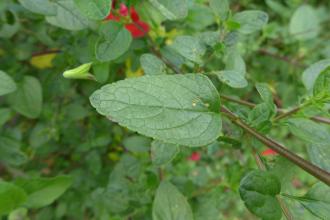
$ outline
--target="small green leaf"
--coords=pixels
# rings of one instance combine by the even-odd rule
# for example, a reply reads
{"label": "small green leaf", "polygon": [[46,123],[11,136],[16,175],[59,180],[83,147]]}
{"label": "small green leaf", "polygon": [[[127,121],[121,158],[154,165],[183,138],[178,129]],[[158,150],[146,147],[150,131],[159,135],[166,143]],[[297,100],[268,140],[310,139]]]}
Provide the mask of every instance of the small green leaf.
{"label": "small green leaf", "polygon": [[28,196],[27,200],[25,205],[30,208],[40,208],[49,205],[55,201],[59,197],[71,186],[72,182],[72,178],[70,176],[66,176],[62,175],[64,176],[59,176],[51,178],[41,178],[23,179],[19,179],[15,181],[15,185],[16,185],[24,189]]}
{"label": "small green leaf", "polygon": [[175,186],[168,182],[162,182],[158,188],[156,194],[155,199],[153,203],[153,208],[152,212],[153,220],[193,220],[193,216],[191,208],[187,200],[180,192]]}
{"label": "small green leaf", "polygon": [[0,127],[2,127],[11,117],[11,110],[8,108],[0,108]]}
{"label": "small green leaf", "polygon": [[39,117],[40,114],[42,109],[42,89],[39,80],[34,77],[30,76],[25,76],[22,82],[18,85],[18,89],[14,93],[10,94],[9,99],[12,108],[19,113],[29,118],[35,118]]}
{"label": "small green leaf", "polygon": [[47,16],[46,18],[47,22],[48,22],[53,25],[64,29],[76,31],[81,30],[87,28],[90,24],[90,23],[87,18],[84,17],[76,7],[73,1],[74,0],[57,0],[59,1],[55,1],[57,14],[53,16]]}
{"label": "small green leaf", "polygon": [[27,197],[26,194],[23,189],[11,183],[5,182],[0,180],[0,216],[9,213],[20,206],[25,202]]}
{"label": "small green leaf", "polygon": [[10,138],[6,137],[1,137],[0,135],[0,161],[10,165],[17,166],[27,162],[28,158],[27,155],[20,150],[21,146],[21,144],[20,142]]}
{"label": "small green leaf", "polygon": [[8,94],[13,92],[17,89],[16,84],[10,76],[4,72],[0,70],[0,96]]}
{"label": "small green leaf", "polygon": [[180,36],[175,39],[173,44],[170,46],[181,55],[187,59],[191,61],[195,62],[199,64],[202,64],[202,57],[206,51],[206,49],[205,45],[201,43],[197,37],[189,36]]}
{"label": "small green leaf", "polygon": [[48,0],[19,0],[20,4],[27,9],[35,13],[41,14],[49,16],[52,15],[56,15],[57,11],[56,5],[50,1]]}
{"label": "small green leaf", "polygon": [[143,54],[140,58],[140,62],[145,74],[148,75],[157,75],[166,74],[166,66],[164,62],[157,57],[151,54]]}
{"label": "small green leaf", "polygon": [[220,100],[219,95],[213,84],[206,76],[199,74],[188,74],[184,75],[169,75],[145,76],[123,80],[103,87],[94,93],[90,98],[92,104],[100,114],[107,116],[112,120],[132,130],[165,142],[190,146],[200,146],[208,144],[212,142],[220,135],[221,129],[221,117],[219,113]]}
{"label": "small green leaf", "polygon": [[306,69],[302,74],[302,80],[307,90],[313,90],[315,82],[319,75],[330,66],[330,59],[324,59],[326,60],[317,61],[319,62],[315,63]]}
{"label": "small green leaf", "polygon": [[149,1],[155,8],[159,10],[161,14],[165,16],[167,19],[172,20],[181,19],[187,16],[188,12],[188,1],[186,0],[149,0]]}
{"label": "small green leaf", "polygon": [[230,10],[229,5],[229,4],[228,0],[210,0],[210,6],[214,13],[214,14],[218,16],[222,19],[226,19]]}
{"label": "small green leaf", "polygon": [[82,13],[82,14],[91,19],[98,20],[102,20],[110,13],[112,2],[112,0],[74,0],[76,5]]}
{"label": "small green leaf", "polygon": [[320,96],[321,97],[330,98],[330,67],[328,67],[328,68],[320,73],[315,82],[313,90],[313,95],[316,97]]}
{"label": "small green leaf", "polygon": [[101,35],[96,45],[95,51],[97,59],[102,62],[114,60],[118,58],[124,54],[129,48],[132,41],[132,37],[129,31],[117,22],[110,21],[105,23],[100,26],[99,32]]}
{"label": "small green leaf", "polygon": [[294,38],[298,40],[305,40],[313,38],[315,38],[320,30],[319,21],[317,15],[315,11],[311,6],[307,5],[302,5],[295,11],[291,18],[289,27],[289,31],[291,35],[293,35]]}
{"label": "small green leaf", "polygon": [[219,80],[233,88],[243,88],[247,86],[248,84],[247,80],[245,78],[243,73],[233,70],[226,70],[222,71],[212,72],[214,74],[219,78]]}
{"label": "small green leaf", "polygon": [[330,156],[329,158],[330,152],[330,147],[329,149],[328,145],[320,145],[315,144],[308,146],[307,151],[308,149],[308,154],[310,159],[314,164],[327,171],[330,172]]}
{"label": "small green leaf", "polygon": [[164,165],[168,163],[172,160],[173,160],[175,156],[179,153],[180,149],[178,145],[166,143],[158,140],[154,140],[151,144],[151,158],[154,165],[159,166]]}
{"label": "small green leaf", "polygon": [[256,31],[258,31],[262,29],[267,23],[268,21],[268,16],[265,12],[256,10],[248,10],[246,11],[240,12],[234,15],[233,19],[238,22],[239,22],[241,26],[240,27],[239,32],[243,34],[250,34]]}
{"label": "small green leaf", "polygon": [[240,185],[239,192],[242,199],[245,203],[246,207],[253,213],[257,216],[263,219],[276,220],[281,219],[282,213],[280,206],[275,196],[279,194],[281,190],[281,186],[280,182],[277,177],[267,172],[256,170],[250,172],[241,180]]}
{"label": "small green leaf", "polygon": [[324,126],[308,119],[300,118],[292,118],[292,119],[287,120],[290,131],[296,136],[307,142],[317,144],[329,144],[330,142],[330,134],[327,128]]}
{"label": "small green leaf", "polygon": [[151,143],[151,139],[143,136],[135,135],[136,136],[131,136],[123,140],[123,144],[125,148],[126,149],[132,152],[137,152],[135,153],[142,152],[148,152],[150,148]]}
{"label": "small green leaf", "polygon": [[236,71],[240,73],[244,76],[246,73],[246,66],[244,61],[242,57],[238,51],[238,50],[233,49],[229,51],[226,57],[225,62],[226,66],[226,70],[232,70]]}

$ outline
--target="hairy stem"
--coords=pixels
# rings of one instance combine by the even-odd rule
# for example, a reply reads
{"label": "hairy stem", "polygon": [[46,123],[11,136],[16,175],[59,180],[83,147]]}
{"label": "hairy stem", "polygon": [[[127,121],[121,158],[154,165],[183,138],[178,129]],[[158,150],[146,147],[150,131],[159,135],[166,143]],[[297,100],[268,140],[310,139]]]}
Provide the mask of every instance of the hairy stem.
{"label": "hairy stem", "polygon": [[326,184],[330,186],[330,173],[314,165],[308,161],[302,158],[288,150],[286,147],[275,141],[265,136],[254,129],[241,120],[241,119],[229,110],[226,108],[222,106],[221,109],[222,113],[229,118],[232,122],[240,127],[245,131],[253,136],[261,142],[267,146],[292,162],[307,172],[312,175]]}

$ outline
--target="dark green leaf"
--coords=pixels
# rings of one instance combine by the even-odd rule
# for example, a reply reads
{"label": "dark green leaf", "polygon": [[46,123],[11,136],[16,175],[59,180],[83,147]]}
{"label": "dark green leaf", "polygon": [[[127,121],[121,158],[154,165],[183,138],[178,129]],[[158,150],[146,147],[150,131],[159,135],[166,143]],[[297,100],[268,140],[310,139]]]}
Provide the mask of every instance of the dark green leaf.
{"label": "dark green leaf", "polygon": [[282,213],[280,206],[275,196],[279,194],[281,190],[281,185],[277,177],[267,172],[263,171],[256,170],[248,173],[241,181],[239,191],[240,195],[246,206],[249,210],[257,216],[263,219],[268,220],[277,220],[281,219]]}

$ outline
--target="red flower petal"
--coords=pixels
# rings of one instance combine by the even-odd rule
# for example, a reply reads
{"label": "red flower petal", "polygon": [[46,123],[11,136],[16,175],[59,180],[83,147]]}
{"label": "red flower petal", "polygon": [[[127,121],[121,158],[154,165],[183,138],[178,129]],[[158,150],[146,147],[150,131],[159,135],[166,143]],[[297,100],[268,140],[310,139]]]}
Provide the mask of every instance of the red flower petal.
{"label": "red flower petal", "polygon": [[264,151],[260,154],[263,156],[278,155],[278,153],[271,149],[268,149]]}
{"label": "red flower petal", "polygon": [[126,29],[131,32],[133,38],[137,38],[145,36],[149,31],[149,26],[148,24],[141,21],[137,21],[137,22],[125,25]]}
{"label": "red flower petal", "polygon": [[134,7],[130,7],[130,16],[133,21],[134,22],[138,22],[140,19],[138,13],[136,12]]}
{"label": "red flower petal", "polygon": [[122,16],[127,16],[128,14],[128,9],[126,5],[122,3],[120,5],[119,14]]}
{"label": "red flower petal", "polygon": [[189,158],[188,159],[192,161],[199,161],[201,158],[201,156],[199,152],[193,152]]}

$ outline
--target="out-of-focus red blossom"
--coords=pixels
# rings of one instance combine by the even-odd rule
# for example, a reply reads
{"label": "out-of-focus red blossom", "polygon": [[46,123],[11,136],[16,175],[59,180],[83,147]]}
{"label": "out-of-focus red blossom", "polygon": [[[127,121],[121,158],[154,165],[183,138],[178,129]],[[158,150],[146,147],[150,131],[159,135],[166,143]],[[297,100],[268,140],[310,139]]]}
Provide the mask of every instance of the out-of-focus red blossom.
{"label": "out-of-focus red blossom", "polygon": [[278,155],[278,153],[271,149],[266,149],[268,150],[264,150],[261,154],[263,156],[264,156]]}
{"label": "out-of-focus red blossom", "polygon": [[[145,36],[149,31],[149,29],[150,29],[148,24],[140,20],[139,16],[134,7],[130,7],[129,10],[126,5],[122,3],[118,11],[119,15],[118,16],[111,13],[104,19],[107,20],[111,20],[119,22],[120,21],[125,20],[128,14],[132,22],[130,23],[125,24],[125,28],[130,32],[133,38],[137,38]],[[113,10],[115,6],[115,4],[114,3],[112,6]]]}
{"label": "out-of-focus red blossom", "polygon": [[192,161],[199,161],[201,158],[201,154],[198,152],[193,152],[189,158],[188,159]]}

